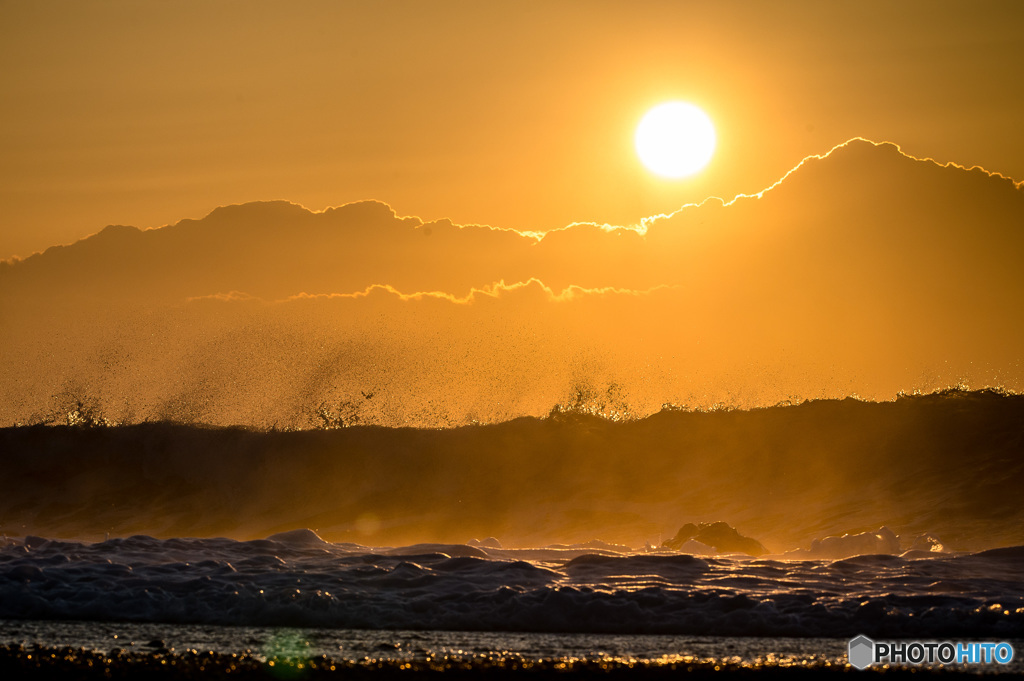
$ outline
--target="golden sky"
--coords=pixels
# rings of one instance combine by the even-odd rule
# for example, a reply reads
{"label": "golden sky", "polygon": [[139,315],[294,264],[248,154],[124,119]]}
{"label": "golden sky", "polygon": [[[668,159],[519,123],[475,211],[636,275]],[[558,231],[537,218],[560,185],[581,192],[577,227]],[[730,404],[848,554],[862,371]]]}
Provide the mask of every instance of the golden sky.
{"label": "golden sky", "polygon": [[[0,2],[0,257],[25,256],[54,244],[71,243],[112,223],[152,227],[205,215],[219,205],[282,198],[314,209],[377,198],[404,215],[543,231],[578,221],[626,224],[706,198],[756,192],[772,184],[807,155],[821,153],[854,136],[897,142],[907,154],[983,168],[1024,179],[1024,136],[1020,132],[1024,85],[1019,73],[1024,46],[1024,2],[416,2],[203,2]],[[658,180],[639,164],[632,146],[634,127],[651,106],[671,98],[694,102],[710,115],[718,131],[718,152],[704,172],[685,180]]]}
{"label": "golden sky", "polygon": [[[84,399],[118,422],[152,419],[302,428],[318,425],[317,407],[360,404],[363,423],[435,426],[545,415],[557,404],[643,417],[671,405],[749,407],[824,397],[881,399],[956,385],[1024,390],[1024,318],[1015,313],[1024,292],[1018,272],[1024,252],[1024,83],[1018,72],[1024,49],[1024,3],[614,2],[0,2],[0,345],[11,359],[0,366],[0,424],[58,421]],[[707,113],[717,131],[717,150],[704,170],[680,180],[660,179],[640,164],[633,135],[646,112],[666,101],[690,102]]]}
{"label": "golden sky", "polygon": [[557,404],[613,415],[646,416],[666,405],[752,407],[816,398],[892,399],[898,392],[928,392],[954,386],[1024,390],[1024,318],[1015,313],[1024,294],[1019,267],[1024,248],[1024,185],[1000,175],[908,156],[895,146],[856,139],[800,163],[770,190],[726,203],[712,200],[645,222],[645,232],[577,224],[536,238],[513,231],[399,217],[385,202],[364,201],[317,213],[285,201],[238,204],[159,229],[111,227],[90,238],[0,267],[0,344],[12,361],[0,363],[0,423],[62,422],[81,400],[117,422],[158,419],[219,424],[305,428],[320,425],[319,408],[357,413],[361,423],[436,427],[545,415]]}

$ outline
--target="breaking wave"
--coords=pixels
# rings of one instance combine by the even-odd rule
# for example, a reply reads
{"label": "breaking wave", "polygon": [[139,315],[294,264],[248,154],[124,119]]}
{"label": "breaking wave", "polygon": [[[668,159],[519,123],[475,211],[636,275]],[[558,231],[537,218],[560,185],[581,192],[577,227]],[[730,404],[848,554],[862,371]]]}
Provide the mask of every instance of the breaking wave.
{"label": "breaking wave", "polygon": [[89,538],[143,534],[160,537],[217,536],[252,539],[297,527],[313,527],[330,540],[376,545],[426,541],[463,543],[471,537],[497,536],[505,545],[533,546],[594,538],[631,546],[660,545],[686,523],[725,521],[775,553],[812,549],[812,540],[888,527],[903,538],[927,534],[953,550],[977,550],[1024,543],[1024,513],[1015,494],[1024,481],[1024,397],[992,391],[949,391],[876,403],[852,399],[814,401],[765,409],[699,412],[666,410],[643,419],[615,421],[570,411],[494,424],[435,430],[370,426],[290,432],[205,427],[162,422],[100,428],[53,426],[12,427],[0,430],[0,449],[7,485],[0,499],[0,529],[8,535]]}
{"label": "breaking wave", "polygon": [[0,549],[0,618],[389,629],[763,636],[991,636],[997,638],[1019,633],[1024,622],[1024,590],[1019,579],[1024,548],[967,555],[935,555],[927,557],[868,556],[842,561],[792,561],[731,557],[697,558],[687,555],[626,555],[583,547],[533,550],[434,545],[387,549],[324,542],[308,530],[245,542],[226,539],[157,539],[142,535],[90,544],[29,538]]}

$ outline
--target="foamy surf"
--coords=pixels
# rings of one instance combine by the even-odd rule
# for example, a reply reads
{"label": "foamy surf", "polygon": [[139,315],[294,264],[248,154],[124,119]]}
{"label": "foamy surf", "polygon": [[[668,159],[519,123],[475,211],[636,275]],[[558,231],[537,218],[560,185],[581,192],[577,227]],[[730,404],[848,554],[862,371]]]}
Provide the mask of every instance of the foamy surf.
{"label": "foamy surf", "polygon": [[344,629],[730,636],[850,637],[859,634],[882,637],[1011,637],[1024,629],[1024,547],[961,554],[914,552],[907,555],[864,555],[838,560],[788,560],[780,557],[696,556],[680,553],[618,553],[584,546],[514,550],[468,545],[420,545],[405,547],[372,547],[324,542],[307,530],[261,540],[130,537],[91,543],[30,538],[9,541],[0,551],[0,619],[304,627]]}

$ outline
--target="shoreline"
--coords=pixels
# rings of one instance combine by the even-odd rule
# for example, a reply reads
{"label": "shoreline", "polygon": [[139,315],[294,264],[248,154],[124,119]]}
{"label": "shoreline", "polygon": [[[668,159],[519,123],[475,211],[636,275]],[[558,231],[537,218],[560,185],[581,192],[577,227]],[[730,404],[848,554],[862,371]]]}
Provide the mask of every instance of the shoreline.
{"label": "shoreline", "polygon": [[[113,649],[106,653],[80,648],[18,645],[0,645],[0,677],[7,679],[29,678],[37,679],[280,679],[364,678],[368,679],[460,677],[505,679],[513,675],[526,675],[536,679],[563,679],[622,678],[669,679],[684,673],[689,678],[775,678],[779,676],[842,675],[859,672],[848,665],[829,662],[811,662],[791,664],[783,660],[752,664],[682,658],[664,661],[617,659],[591,660],[573,658],[532,660],[515,655],[484,657],[445,656],[427,660],[336,660],[324,655],[312,658],[275,657],[264,659],[251,653],[226,653],[191,650],[180,652],[144,652]],[[884,673],[886,679],[919,678],[921,674],[934,674],[944,679],[974,679],[989,670],[970,671],[929,667],[883,667],[858,673]],[[1024,678],[1024,672],[1007,672],[1011,676]]]}

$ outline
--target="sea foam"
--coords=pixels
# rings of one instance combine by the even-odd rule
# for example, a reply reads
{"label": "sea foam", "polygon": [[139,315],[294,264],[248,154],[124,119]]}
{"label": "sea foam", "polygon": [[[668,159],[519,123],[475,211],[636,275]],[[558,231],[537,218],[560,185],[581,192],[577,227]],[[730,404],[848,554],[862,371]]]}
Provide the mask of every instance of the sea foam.
{"label": "sea foam", "polygon": [[868,555],[836,561],[730,557],[697,557],[675,553],[595,553],[585,548],[503,550],[464,546],[367,547],[318,541],[312,531],[299,531],[264,540],[119,538],[93,543],[26,538],[0,547],[0,619],[69,620],[385,629],[779,636],[1009,636],[1024,628],[1024,547],[960,555],[934,553],[925,558]]}

